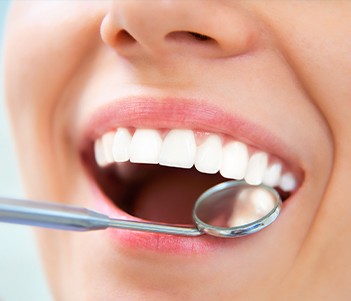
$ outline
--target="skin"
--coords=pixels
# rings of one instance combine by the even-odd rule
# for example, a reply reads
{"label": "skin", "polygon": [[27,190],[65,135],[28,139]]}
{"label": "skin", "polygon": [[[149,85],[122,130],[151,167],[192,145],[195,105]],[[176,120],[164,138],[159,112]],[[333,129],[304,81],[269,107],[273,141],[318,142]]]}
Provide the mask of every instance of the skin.
{"label": "skin", "polygon": [[[275,224],[262,233],[241,240],[232,246],[206,255],[187,256],[124,248],[98,233],[81,234],[43,230],[37,232],[50,285],[56,300],[345,300],[350,296],[351,258],[350,214],[351,206],[348,196],[351,174],[350,145],[351,95],[351,1],[196,1],[154,1],[145,4],[141,1],[14,1],[9,15],[5,48],[5,81],[8,105],[25,186],[29,197],[54,201],[87,205],[92,198],[79,156],[78,143],[81,128],[92,112],[109,101],[131,95],[167,96],[205,98],[211,103],[234,114],[240,109],[240,115],[262,126],[280,139],[290,150],[292,164],[304,171],[303,185]],[[209,46],[178,32],[194,31],[210,37],[217,42]],[[127,31],[135,40],[123,35],[117,38],[122,29]]]}

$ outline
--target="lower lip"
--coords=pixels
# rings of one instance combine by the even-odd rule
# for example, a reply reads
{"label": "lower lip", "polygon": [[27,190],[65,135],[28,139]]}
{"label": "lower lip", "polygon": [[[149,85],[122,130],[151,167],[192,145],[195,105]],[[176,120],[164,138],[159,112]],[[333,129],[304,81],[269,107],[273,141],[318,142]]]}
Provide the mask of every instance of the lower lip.
{"label": "lower lip", "polygon": [[[206,235],[191,237],[145,232],[127,230],[121,229],[109,228],[106,232],[110,239],[121,247],[133,250],[145,250],[160,253],[176,254],[180,255],[201,254],[209,253],[224,247],[227,246],[232,247],[236,244],[241,243],[248,238],[244,237],[233,239],[219,238]],[[114,205],[103,193],[92,178],[89,177],[90,185],[94,198],[94,206],[97,211],[105,214],[112,218],[129,220],[134,221],[145,221],[129,215]]]}

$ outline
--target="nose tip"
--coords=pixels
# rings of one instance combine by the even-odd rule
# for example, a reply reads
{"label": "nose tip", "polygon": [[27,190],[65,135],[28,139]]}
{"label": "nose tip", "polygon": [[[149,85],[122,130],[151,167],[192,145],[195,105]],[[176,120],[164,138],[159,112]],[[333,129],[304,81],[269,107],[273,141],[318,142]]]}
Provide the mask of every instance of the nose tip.
{"label": "nose tip", "polygon": [[109,11],[101,23],[101,37],[105,44],[114,49],[121,55],[127,57],[145,55],[149,56],[190,55],[205,57],[225,57],[236,56],[251,50],[258,33],[257,29],[251,19],[238,10],[229,10],[217,0],[194,0],[190,1],[178,0],[159,0],[145,1],[131,0],[125,1],[114,1]]}

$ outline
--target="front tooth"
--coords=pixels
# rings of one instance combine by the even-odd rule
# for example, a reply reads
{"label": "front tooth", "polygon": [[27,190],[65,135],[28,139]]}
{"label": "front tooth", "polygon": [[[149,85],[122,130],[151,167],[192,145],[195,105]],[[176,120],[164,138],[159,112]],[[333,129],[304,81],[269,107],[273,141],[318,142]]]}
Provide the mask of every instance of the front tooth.
{"label": "front tooth", "polygon": [[288,172],[284,174],[283,175],[280,180],[280,188],[285,191],[290,192],[288,191],[293,191],[296,187],[297,183],[295,178],[292,173]]}
{"label": "front tooth", "polygon": [[221,165],[220,172],[223,177],[233,179],[239,180],[244,178],[246,171],[249,158],[247,146],[243,143],[236,141],[235,142],[231,142],[225,145],[223,149],[222,163]]}
{"label": "front tooth", "polygon": [[205,173],[214,174],[218,172],[220,168],[222,155],[222,147],[221,138],[217,135],[212,134],[207,138],[203,144],[198,147],[195,159],[195,166],[198,171]]}
{"label": "front tooth", "polygon": [[263,177],[267,168],[268,162],[268,156],[266,153],[262,152],[258,152],[254,154],[253,154],[249,160],[248,165],[247,171],[245,177],[246,182],[249,184],[254,185],[258,185],[262,183]]}
{"label": "front tooth", "polygon": [[103,167],[107,165],[107,164],[104,153],[102,142],[101,138],[100,138],[96,140],[95,139],[94,148],[95,159],[98,165],[98,166]]}
{"label": "front tooth", "polygon": [[191,168],[194,164],[196,152],[196,144],[194,134],[192,130],[175,129],[170,131],[166,136],[163,142],[159,158],[159,163],[160,165],[176,167],[183,168]]}
{"label": "front tooth", "polygon": [[114,160],[112,152],[112,148],[114,136],[114,132],[110,131],[112,132],[105,133],[102,137],[101,140],[102,142],[103,150],[107,165],[115,161]]}
{"label": "front tooth", "polygon": [[124,128],[118,128],[114,136],[114,139],[112,149],[114,161],[119,162],[125,162],[129,160],[130,158],[130,146],[132,138],[131,134],[129,133],[128,129]]}
{"label": "front tooth", "polygon": [[146,163],[157,164],[160,151],[162,143],[162,138],[157,130],[149,129],[137,129],[134,134],[131,141],[130,150],[130,161],[134,163]]}
{"label": "front tooth", "polygon": [[278,162],[276,162],[269,166],[265,173],[263,180],[263,183],[268,186],[274,187],[278,185],[279,185],[281,172],[282,170],[282,164]]}

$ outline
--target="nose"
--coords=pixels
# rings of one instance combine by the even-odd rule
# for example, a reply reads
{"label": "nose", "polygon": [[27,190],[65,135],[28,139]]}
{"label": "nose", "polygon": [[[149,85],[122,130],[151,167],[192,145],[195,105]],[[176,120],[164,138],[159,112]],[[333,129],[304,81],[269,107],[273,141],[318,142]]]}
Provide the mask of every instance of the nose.
{"label": "nose", "polygon": [[147,1],[135,0],[119,0],[113,2],[101,25],[101,35],[103,42],[121,55],[129,58],[134,57],[146,56],[159,58],[175,55],[190,55],[208,58],[219,58],[237,56],[249,51],[253,48],[258,35],[257,25],[240,9],[229,9],[222,1],[214,0],[151,0]]}

